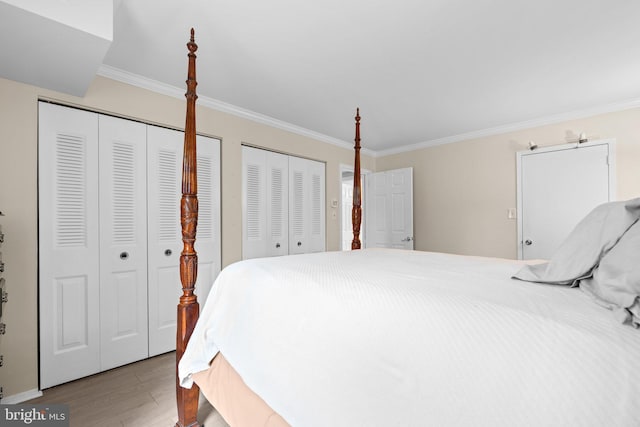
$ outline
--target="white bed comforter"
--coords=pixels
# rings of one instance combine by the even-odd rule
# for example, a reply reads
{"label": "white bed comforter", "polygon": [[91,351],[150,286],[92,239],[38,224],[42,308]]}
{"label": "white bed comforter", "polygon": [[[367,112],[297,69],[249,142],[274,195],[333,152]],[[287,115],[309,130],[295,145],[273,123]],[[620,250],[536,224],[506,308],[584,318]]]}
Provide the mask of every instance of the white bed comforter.
{"label": "white bed comforter", "polygon": [[217,279],[178,369],[183,386],[191,386],[190,374],[204,369],[219,350],[243,378],[244,382],[294,427],[387,426],[640,426],[640,331],[619,323],[610,312],[597,305],[576,288],[536,284],[509,279],[523,264],[514,261],[400,250],[372,249],[358,251],[325,253],[243,261],[226,267]]}

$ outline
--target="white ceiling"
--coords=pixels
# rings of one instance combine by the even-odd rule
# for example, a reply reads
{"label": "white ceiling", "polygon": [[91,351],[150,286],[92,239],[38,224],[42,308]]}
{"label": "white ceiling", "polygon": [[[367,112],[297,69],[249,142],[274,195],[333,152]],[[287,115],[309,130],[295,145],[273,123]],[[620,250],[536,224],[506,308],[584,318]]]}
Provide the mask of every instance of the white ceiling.
{"label": "white ceiling", "polygon": [[390,153],[404,147],[444,142],[533,124],[640,104],[640,3],[636,0],[328,0],[317,1],[287,0],[124,0],[115,2],[113,40],[103,60],[100,74],[138,81],[147,80],[184,91],[187,65],[186,48],[190,27],[195,28],[198,48],[198,92],[201,100],[236,113],[336,141],[352,142],[355,107],[361,107],[363,146],[379,153]]}
{"label": "white ceiling", "polygon": [[112,41],[113,27],[113,5],[111,0],[0,0],[0,77],[23,82],[78,96],[83,96],[93,80]]}

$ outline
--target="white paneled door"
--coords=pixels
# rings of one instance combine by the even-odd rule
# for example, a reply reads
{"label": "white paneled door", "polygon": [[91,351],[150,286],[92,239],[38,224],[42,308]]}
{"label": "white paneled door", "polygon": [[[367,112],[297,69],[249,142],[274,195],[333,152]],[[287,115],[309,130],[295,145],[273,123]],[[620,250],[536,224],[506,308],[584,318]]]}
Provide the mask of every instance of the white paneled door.
{"label": "white paneled door", "polygon": [[412,168],[405,168],[392,170],[368,174],[365,200],[366,204],[363,209],[366,220],[366,236],[365,247],[378,247],[408,249],[413,249],[413,201]]}
{"label": "white paneled door", "polygon": [[147,263],[146,146],[146,125],[138,122],[99,115],[99,141],[100,269],[101,369],[105,370],[145,358],[148,353],[147,296]]}
{"label": "white paneled door", "polygon": [[99,266],[98,173],[98,114],[72,109],[63,109],[47,103],[39,103],[39,273],[40,373],[41,389],[83,376],[91,375],[100,371],[100,311]]}
{"label": "white paneled door", "polygon": [[573,144],[532,151],[521,152],[517,155],[519,212],[518,221],[518,253],[520,259],[549,259],[579,221],[596,206],[613,199],[614,184],[613,155],[613,140],[595,142],[577,146]]}

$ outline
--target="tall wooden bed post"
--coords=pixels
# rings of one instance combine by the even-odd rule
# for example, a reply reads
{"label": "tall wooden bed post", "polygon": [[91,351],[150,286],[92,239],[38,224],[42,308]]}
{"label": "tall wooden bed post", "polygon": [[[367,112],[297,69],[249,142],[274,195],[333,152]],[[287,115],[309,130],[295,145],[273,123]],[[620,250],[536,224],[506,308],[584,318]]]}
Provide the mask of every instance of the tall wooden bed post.
{"label": "tall wooden bed post", "polygon": [[360,233],[362,209],[361,208],[361,180],[360,157],[360,121],[359,108],[357,108],[357,113],[355,119],[355,144],[354,148],[355,152],[354,164],[353,191],[352,224],[353,231],[352,250],[361,249]]}
{"label": "tall wooden bed post", "polygon": [[[187,100],[182,179],[182,194],[180,206],[180,219],[182,230],[183,250],[180,257],[180,275],[183,293],[177,307],[176,377],[176,393],[178,416],[176,427],[198,427],[197,417],[199,394],[199,387],[194,383],[191,389],[180,387],[178,375],[178,364],[185,350],[199,316],[199,304],[194,293],[197,276],[198,257],[194,247],[195,242],[198,217],[196,134],[195,118],[196,90],[196,51],[198,47],[194,39],[194,30],[191,28],[191,37],[187,45],[189,52],[187,91],[185,95]],[[356,123],[353,202],[352,214],[353,234],[352,249],[361,249],[361,243],[359,238],[361,222],[361,189],[360,154],[360,116],[358,107],[355,119]]]}
{"label": "tall wooden bed post", "polygon": [[194,40],[194,30],[191,28],[191,37],[187,45],[189,52],[186,100],[186,116],[182,178],[182,194],[180,208],[180,219],[182,230],[183,250],[180,257],[180,275],[183,293],[177,307],[176,377],[176,391],[178,415],[177,427],[199,426],[197,419],[199,392],[199,388],[195,383],[190,390],[180,386],[177,369],[199,315],[199,305],[194,291],[197,274],[197,254],[194,248],[198,218],[196,136],[195,118],[196,90],[196,54],[197,46]]}

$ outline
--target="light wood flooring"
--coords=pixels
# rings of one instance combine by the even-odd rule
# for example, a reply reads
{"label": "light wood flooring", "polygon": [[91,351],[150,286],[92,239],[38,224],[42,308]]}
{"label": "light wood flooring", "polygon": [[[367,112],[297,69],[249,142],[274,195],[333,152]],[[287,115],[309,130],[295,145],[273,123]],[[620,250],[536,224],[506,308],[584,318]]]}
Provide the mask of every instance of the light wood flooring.
{"label": "light wood flooring", "polygon": [[[50,403],[68,404],[70,411],[70,427],[140,426],[147,427],[174,427],[177,420],[177,413],[175,395],[175,353],[172,352],[132,364],[44,390],[42,397],[26,402],[35,404]],[[201,397],[198,420],[207,427],[228,427],[228,425],[209,403]]]}

